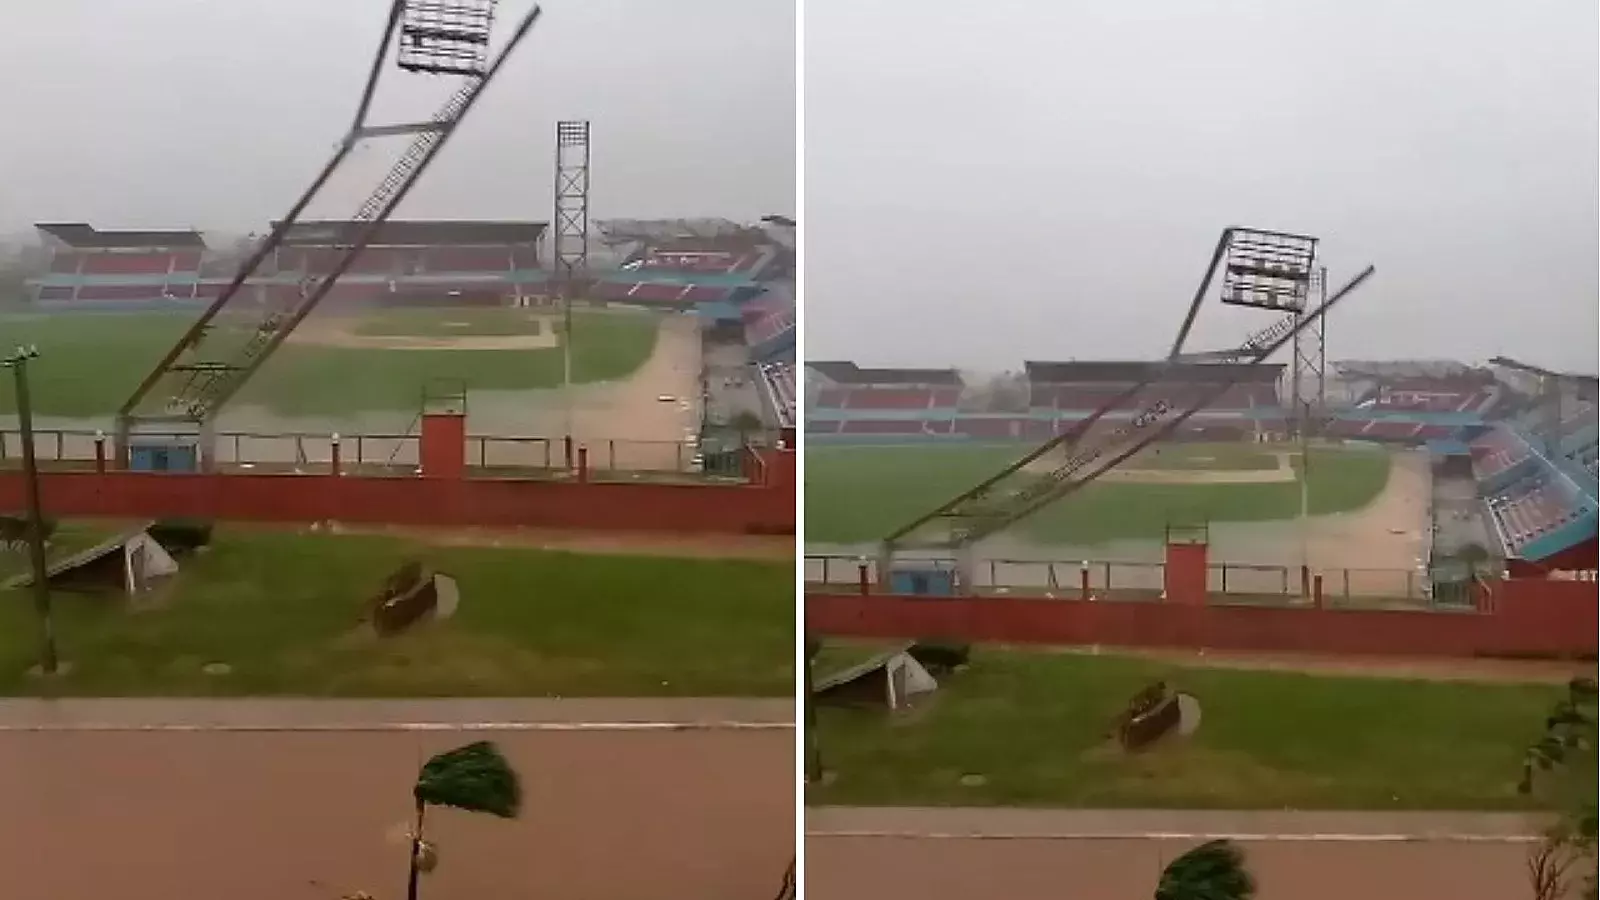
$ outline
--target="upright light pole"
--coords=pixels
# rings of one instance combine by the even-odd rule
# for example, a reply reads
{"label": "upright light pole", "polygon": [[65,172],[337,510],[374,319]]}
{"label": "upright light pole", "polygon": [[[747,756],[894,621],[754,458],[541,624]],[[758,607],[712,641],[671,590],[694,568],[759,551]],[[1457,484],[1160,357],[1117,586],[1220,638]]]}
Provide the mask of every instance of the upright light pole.
{"label": "upright light pole", "polygon": [[28,538],[35,607],[40,619],[40,669],[45,676],[57,674],[58,665],[47,570],[41,496],[32,422],[31,398],[27,377],[27,363],[39,355],[36,347],[19,347],[2,364],[12,370],[15,386],[16,403],[23,448],[23,463],[28,525]]}
{"label": "upright light pole", "polygon": [[563,412],[565,436],[570,443],[573,439],[574,417],[572,391],[573,297],[585,282],[588,266],[590,161],[590,123],[586,120],[563,120],[556,123],[556,159],[554,205],[554,259],[558,289],[561,299],[563,322],[562,348],[563,352]]}

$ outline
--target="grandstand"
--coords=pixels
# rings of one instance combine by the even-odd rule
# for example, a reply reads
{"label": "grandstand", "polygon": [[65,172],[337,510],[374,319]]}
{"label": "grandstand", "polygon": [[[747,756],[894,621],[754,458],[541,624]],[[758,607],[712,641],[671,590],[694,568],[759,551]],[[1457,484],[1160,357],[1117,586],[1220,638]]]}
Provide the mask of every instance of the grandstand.
{"label": "grandstand", "polygon": [[773,420],[782,429],[794,429],[797,424],[798,394],[794,369],[791,364],[779,363],[757,363],[757,369],[763,389],[763,397]]}
{"label": "grandstand", "polygon": [[[326,300],[327,304],[402,306],[506,305],[542,292],[546,278],[538,260],[545,224],[529,222],[390,221],[383,224],[371,244],[342,276]],[[55,311],[98,309],[128,311],[166,307],[191,307],[212,302],[226,287],[232,274],[231,253],[209,249],[201,235],[193,231],[101,231],[88,224],[41,224],[35,226],[52,255],[48,271],[29,281],[30,292],[39,307]],[[305,275],[326,273],[339,257],[338,247],[353,242],[361,222],[298,222],[245,288],[261,301],[270,300],[274,292],[295,291]]]}
{"label": "grandstand", "polygon": [[[1171,439],[1234,440],[1281,434],[1287,432],[1286,414],[1275,385],[1282,379],[1284,365],[1176,364],[1165,367],[1160,377],[1107,412],[1104,419],[1108,426],[1120,425],[1157,400],[1166,400],[1175,407],[1183,406],[1220,383],[1235,382],[1175,432]],[[1031,362],[1024,363],[1029,387],[1030,418],[1047,423],[1044,437],[1070,429],[1147,377],[1152,364],[1144,362]]]}
{"label": "grandstand", "polygon": [[744,338],[756,360],[793,363],[795,359],[797,319],[795,304],[791,292],[770,292],[760,296],[740,308],[745,319]]}
{"label": "grandstand", "polygon": [[28,281],[29,293],[36,303],[44,307],[119,308],[194,299],[207,246],[199,233],[192,230],[139,230],[101,231],[86,223],[41,223],[34,226],[51,255],[47,271]]}
{"label": "grandstand", "polygon": [[1446,438],[1463,427],[1480,424],[1504,409],[1511,392],[1490,370],[1443,362],[1410,364],[1390,363],[1341,364],[1339,377],[1351,386],[1349,407],[1337,412],[1324,430],[1325,436],[1381,442],[1412,443]]}
{"label": "grandstand", "polygon": [[681,310],[698,309],[705,313],[707,304],[724,307],[714,311],[724,317],[761,290],[759,283],[783,276],[786,256],[793,255],[761,228],[714,219],[653,221],[615,220],[599,223],[602,240],[622,256],[616,268],[601,273],[590,294],[595,300]]}
{"label": "grandstand", "polygon": [[[858,437],[951,440],[1043,440],[1074,426],[1142,378],[1150,366],[1141,362],[1029,362],[1024,367],[1028,384],[1028,409],[1024,412],[991,412],[961,408],[965,388],[958,373],[951,369],[866,369],[849,362],[812,362],[806,366],[815,379],[816,389],[808,388],[806,432],[826,440]],[[1275,389],[1283,366],[1180,365],[1105,415],[1107,426],[1123,423],[1158,398],[1177,403],[1221,379],[1244,378],[1201,413],[1188,420],[1177,439],[1238,439],[1286,431],[1285,412]]]}
{"label": "grandstand", "polygon": [[959,401],[965,387],[955,369],[862,368],[851,362],[809,362],[808,372],[806,429],[808,434],[858,436],[867,439],[937,437],[953,436]]}

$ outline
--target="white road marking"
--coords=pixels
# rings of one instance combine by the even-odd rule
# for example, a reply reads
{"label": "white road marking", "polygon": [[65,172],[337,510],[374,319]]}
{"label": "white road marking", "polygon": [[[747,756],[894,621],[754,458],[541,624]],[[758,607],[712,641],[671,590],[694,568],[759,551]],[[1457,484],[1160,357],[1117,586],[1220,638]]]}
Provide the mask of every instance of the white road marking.
{"label": "white road marking", "polygon": [[806,830],[807,838],[888,839],[911,840],[1068,840],[1091,841],[1134,840],[1200,841],[1224,839],[1242,843],[1279,842],[1376,843],[1418,843],[1525,844],[1536,843],[1542,839],[1535,835],[1495,835],[1438,833],[1406,834],[1298,833],[1162,832],[1021,832],[1015,833],[993,832],[935,832],[846,830]]}
{"label": "white road marking", "polygon": [[220,732],[486,732],[686,732],[709,731],[794,731],[794,723],[727,721],[681,722],[503,722],[398,722],[271,724],[245,723],[112,723],[108,722],[0,723],[0,733],[35,733],[58,732],[93,733],[138,732],[189,733]]}

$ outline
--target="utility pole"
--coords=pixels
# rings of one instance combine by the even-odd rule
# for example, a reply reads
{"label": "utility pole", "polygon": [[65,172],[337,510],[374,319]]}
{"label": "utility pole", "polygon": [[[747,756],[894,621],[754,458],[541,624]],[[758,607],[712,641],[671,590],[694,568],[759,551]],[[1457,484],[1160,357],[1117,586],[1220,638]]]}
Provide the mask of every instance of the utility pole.
{"label": "utility pole", "polygon": [[803,725],[805,740],[805,778],[807,784],[820,784],[823,777],[819,729],[815,704],[813,662],[820,649],[820,642],[806,634],[804,638],[803,664],[804,668],[803,688],[805,692],[803,709],[804,715]]}
{"label": "utility pole", "polygon": [[27,363],[39,355],[36,347],[19,347],[2,364],[11,369],[14,377],[17,412],[23,447],[23,463],[28,525],[28,537],[35,607],[40,619],[41,636],[40,669],[45,676],[57,674],[58,661],[52,617],[46,558],[41,495],[32,421],[31,399],[27,376]]}

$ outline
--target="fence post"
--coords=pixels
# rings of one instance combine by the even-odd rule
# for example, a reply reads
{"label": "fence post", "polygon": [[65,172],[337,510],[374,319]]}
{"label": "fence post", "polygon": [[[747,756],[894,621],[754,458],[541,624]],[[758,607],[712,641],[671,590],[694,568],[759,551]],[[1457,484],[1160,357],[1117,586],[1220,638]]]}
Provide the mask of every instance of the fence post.
{"label": "fence post", "polygon": [[870,592],[870,581],[869,566],[867,562],[862,561],[857,564],[858,574],[858,583],[859,591],[862,596],[867,596]]}
{"label": "fence post", "polygon": [[990,578],[990,582],[991,588],[998,587],[997,570],[997,561],[992,558],[989,560]]}
{"label": "fence post", "polygon": [[608,469],[613,471],[617,470],[616,457],[615,439],[608,439]]}
{"label": "fence post", "polygon": [[1302,598],[1311,594],[1311,578],[1309,566],[1303,563],[1300,568],[1301,594]]}
{"label": "fence post", "polygon": [[1220,568],[1220,592],[1225,594],[1228,590],[1227,576],[1228,574],[1228,567],[1226,563],[1223,563]]}
{"label": "fence post", "polygon": [[579,484],[585,484],[589,482],[588,459],[588,453],[586,445],[577,447],[577,479]]}
{"label": "fence post", "polygon": [[1090,584],[1089,565],[1088,561],[1084,561],[1080,567],[1080,599],[1086,601],[1090,599]]}
{"label": "fence post", "polygon": [[342,473],[341,446],[341,439],[339,434],[335,432],[331,436],[331,447],[330,460],[331,474],[339,477]]}
{"label": "fence post", "polygon": [[7,441],[5,432],[0,432],[0,459],[3,459],[7,458]]}
{"label": "fence post", "polygon": [[1350,585],[1349,568],[1341,569],[1343,582],[1343,597],[1348,602],[1350,595]]}
{"label": "fence post", "polygon": [[106,437],[105,433],[101,430],[97,430],[94,437],[95,447],[95,472],[102,474],[106,472],[106,451],[105,447]]}
{"label": "fence post", "polygon": [[573,440],[571,435],[566,435],[563,439],[565,466],[570,471],[574,466],[574,447]]}
{"label": "fence post", "polygon": [[1315,608],[1322,609],[1324,604],[1323,585],[1323,574],[1314,575],[1312,595]]}

